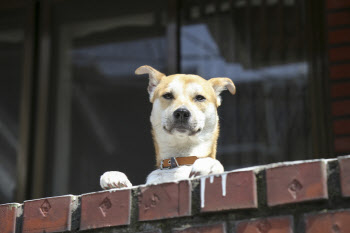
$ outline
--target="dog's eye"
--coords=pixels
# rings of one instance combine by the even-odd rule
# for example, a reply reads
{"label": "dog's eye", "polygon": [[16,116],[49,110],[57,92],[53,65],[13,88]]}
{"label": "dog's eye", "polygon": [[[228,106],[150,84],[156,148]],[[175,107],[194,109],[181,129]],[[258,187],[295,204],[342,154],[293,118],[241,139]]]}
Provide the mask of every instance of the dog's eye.
{"label": "dog's eye", "polygon": [[174,97],[172,93],[167,93],[163,95],[163,98],[170,100],[175,98]]}
{"label": "dog's eye", "polygon": [[206,98],[205,97],[201,95],[197,95],[196,97],[195,95],[195,100],[200,102],[206,100]]}

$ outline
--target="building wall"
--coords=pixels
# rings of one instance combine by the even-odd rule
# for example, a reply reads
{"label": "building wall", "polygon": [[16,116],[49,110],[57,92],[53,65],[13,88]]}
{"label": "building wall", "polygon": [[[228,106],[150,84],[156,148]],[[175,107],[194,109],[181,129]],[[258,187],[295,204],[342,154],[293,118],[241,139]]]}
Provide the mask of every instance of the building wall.
{"label": "building wall", "polygon": [[332,122],[334,138],[334,150],[336,154],[340,154],[350,152],[350,2],[346,0],[328,0],[326,4],[327,10],[328,51],[329,72],[330,86],[330,92],[331,106]]}

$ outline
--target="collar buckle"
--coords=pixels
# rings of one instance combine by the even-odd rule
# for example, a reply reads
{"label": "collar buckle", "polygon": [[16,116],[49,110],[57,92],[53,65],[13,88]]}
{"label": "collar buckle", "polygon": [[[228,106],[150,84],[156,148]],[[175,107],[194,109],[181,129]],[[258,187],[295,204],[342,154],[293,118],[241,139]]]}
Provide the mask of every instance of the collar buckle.
{"label": "collar buckle", "polygon": [[170,168],[180,167],[179,166],[179,165],[176,159],[176,157],[171,157],[170,161],[169,159],[170,164]]}
{"label": "collar buckle", "polygon": [[171,157],[167,162],[169,166],[164,167],[164,160],[161,161],[160,165],[160,169],[166,169],[164,168],[170,169],[174,168],[179,167],[178,160],[177,162],[176,157]]}
{"label": "collar buckle", "polygon": [[178,167],[185,165],[191,165],[199,158],[195,156],[189,156],[187,157],[170,157],[169,159],[165,159],[160,161],[160,169],[166,169],[164,168],[170,169]]}

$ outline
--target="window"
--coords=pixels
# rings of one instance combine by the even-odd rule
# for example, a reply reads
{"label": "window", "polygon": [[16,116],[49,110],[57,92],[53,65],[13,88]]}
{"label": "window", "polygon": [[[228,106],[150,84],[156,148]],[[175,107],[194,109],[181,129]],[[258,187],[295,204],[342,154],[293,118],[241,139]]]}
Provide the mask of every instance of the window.
{"label": "window", "polygon": [[230,77],[235,83],[238,93],[233,97],[228,94],[223,94],[223,103],[219,110],[221,129],[217,156],[228,170],[239,167],[283,161],[311,158],[311,136],[309,88],[309,62],[306,56],[304,3],[298,0],[284,1],[266,1],[262,0],[248,1],[198,1],[182,0],[181,23],[181,73],[194,73],[206,78],[219,77]]}
{"label": "window", "polygon": [[155,0],[151,3],[139,1],[130,1],[122,3],[114,1],[106,1],[74,2],[68,1],[57,5],[54,9],[54,32],[55,36],[53,57],[55,61],[53,65],[55,80],[53,87],[56,93],[55,100],[54,118],[51,122],[52,139],[53,189],[53,195],[72,193],[76,194],[100,189],[99,184],[99,178],[105,171],[114,170],[125,172],[133,183],[138,184],[145,182],[145,178],[155,165],[153,146],[150,129],[149,116],[151,110],[147,90],[148,80],[144,77],[135,77],[134,72],[137,67],[148,64],[166,72],[166,43],[165,32],[166,28],[164,2]]}
{"label": "window", "polygon": [[17,160],[17,154],[19,150],[20,103],[21,93],[21,78],[23,70],[24,27],[24,23],[23,10],[15,9],[0,10],[0,69],[1,73],[0,84],[0,166],[0,202],[9,202],[15,199]]}
{"label": "window", "polygon": [[150,65],[167,74],[180,73],[194,73],[206,78],[225,76],[233,80],[237,88],[237,94],[222,93],[223,103],[219,110],[221,128],[217,156],[227,170],[243,167],[282,161],[314,158],[313,153],[321,150],[325,152],[332,142],[328,130],[327,106],[323,105],[326,90],[323,56],[324,44],[320,38],[324,26],[319,23],[324,10],[318,4],[299,0],[213,0],[125,1],[103,0],[59,0],[51,1],[40,0],[32,2],[14,1],[0,5],[0,203],[64,194],[78,194],[99,190],[99,178],[105,171],[116,170],[124,172],[135,185],[144,183],[147,175],[156,167],[149,119],[152,106],[149,102],[147,90],[148,79],[134,75],[135,69],[142,65]]}

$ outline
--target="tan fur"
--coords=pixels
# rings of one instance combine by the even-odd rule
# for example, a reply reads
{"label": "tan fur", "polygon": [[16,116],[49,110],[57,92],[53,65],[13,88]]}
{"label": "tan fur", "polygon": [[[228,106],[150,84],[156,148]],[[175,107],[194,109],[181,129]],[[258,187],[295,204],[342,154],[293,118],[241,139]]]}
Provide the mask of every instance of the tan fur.
{"label": "tan fur", "polygon": [[211,102],[215,102],[216,98],[215,93],[213,89],[209,84],[208,86],[208,81],[199,76],[195,75],[194,75],[174,74],[176,75],[172,75],[163,77],[159,85],[155,90],[152,101],[153,103],[155,99],[160,97],[168,91],[167,86],[176,78],[181,78],[185,87],[190,84],[193,83],[197,83],[201,84],[204,89],[204,92],[208,95],[206,96]]}
{"label": "tan fur", "polygon": [[151,130],[154,145],[156,157],[156,167],[159,167],[161,162],[161,160],[159,156],[159,147],[157,142],[155,138],[154,131],[152,128],[152,132]]}
{"label": "tan fur", "polygon": [[215,159],[216,159],[216,158],[217,142],[219,134],[220,128],[219,121],[218,123],[217,130],[214,132],[213,137],[213,143],[211,151],[209,155],[207,156],[212,158]]}

